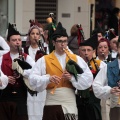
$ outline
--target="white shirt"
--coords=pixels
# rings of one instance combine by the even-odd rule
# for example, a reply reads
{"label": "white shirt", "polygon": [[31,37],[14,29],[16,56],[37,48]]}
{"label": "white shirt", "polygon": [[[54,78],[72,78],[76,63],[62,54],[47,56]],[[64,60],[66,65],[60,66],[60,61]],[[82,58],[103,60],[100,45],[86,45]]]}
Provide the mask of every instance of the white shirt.
{"label": "white shirt", "polygon": [[4,89],[8,84],[8,77],[6,75],[5,76],[1,70],[0,73],[0,81],[2,84],[0,87],[0,89]]}
{"label": "white shirt", "polygon": [[28,48],[28,52],[29,54],[34,60],[35,62],[35,58],[37,50],[39,50],[39,46],[38,48],[34,48],[34,50],[31,46]]}
{"label": "white shirt", "polygon": [[110,91],[111,87],[109,86],[108,86],[107,71],[107,64],[105,67],[101,68],[101,69],[98,73],[94,80],[93,85],[92,83],[93,89],[95,96],[101,99],[106,99],[107,100],[110,96]]}
{"label": "white shirt", "polygon": [[102,68],[106,66],[106,63],[102,61],[101,60],[99,68],[101,69]]}
{"label": "white shirt", "polygon": [[[110,106],[111,108],[116,107],[120,107],[120,105],[118,105],[118,99],[119,97],[115,95],[110,93],[111,87],[109,86],[108,85],[107,70],[107,65],[104,67],[103,67],[97,75],[94,81],[92,87],[93,85],[93,89],[95,96],[101,99],[103,99],[108,100],[106,99],[110,98]],[[120,62],[120,60],[117,61]],[[119,67],[120,69],[120,64]]]}
{"label": "white shirt", "polygon": [[0,50],[0,56],[1,56],[10,51],[10,47],[9,46],[3,37],[0,36],[0,47],[4,48],[2,49],[4,50]]}
{"label": "white shirt", "polygon": [[[49,80],[50,76],[49,74],[46,74],[46,67],[45,60],[44,56],[38,60],[32,70],[32,72],[29,77],[30,82],[31,86],[35,88],[37,91],[41,91],[45,90],[47,86],[50,82]],[[78,80],[77,82],[73,76],[71,80],[70,80],[73,86],[77,89],[82,90],[86,89],[90,87],[93,81],[93,76],[89,68],[88,69],[88,65],[86,63],[81,57],[77,56],[77,62],[79,66],[83,69],[84,73],[80,74],[78,74],[77,79]],[[65,65],[63,65],[61,64],[65,64],[64,62],[60,62],[61,66],[63,67],[64,66],[65,68]],[[63,60],[59,60],[62,61],[64,61],[64,57],[63,56]],[[57,54],[56,52],[55,55]]]}
{"label": "white shirt", "polygon": [[112,58],[116,58],[118,53],[117,51],[112,50],[111,55]]}

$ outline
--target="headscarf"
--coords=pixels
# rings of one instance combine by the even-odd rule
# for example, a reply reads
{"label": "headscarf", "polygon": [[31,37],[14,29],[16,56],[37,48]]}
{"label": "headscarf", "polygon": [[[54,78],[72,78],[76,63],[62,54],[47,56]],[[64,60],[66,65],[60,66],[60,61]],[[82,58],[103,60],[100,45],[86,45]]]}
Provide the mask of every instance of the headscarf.
{"label": "headscarf", "polygon": [[26,40],[26,46],[30,46],[30,34],[33,29],[38,29],[40,34],[41,34],[40,29],[41,28],[36,25],[34,25],[31,27],[30,28],[28,32]]}

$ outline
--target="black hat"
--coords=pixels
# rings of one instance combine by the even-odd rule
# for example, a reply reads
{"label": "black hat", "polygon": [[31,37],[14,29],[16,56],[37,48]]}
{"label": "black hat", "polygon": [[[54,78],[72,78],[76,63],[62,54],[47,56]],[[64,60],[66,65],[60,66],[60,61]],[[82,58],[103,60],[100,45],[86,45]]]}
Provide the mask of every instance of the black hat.
{"label": "black hat", "polygon": [[7,40],[9,41],[11,36],[14,35],[20,35],[19,31],[16,30],[13,25],[9,23],[8,30]]}
{"label": "black hat", "polygon": [[55,40],[56,40],[57,37],[62,37],[60,36],[67,37],[68,37],[67,33],[65,28],[63,28],[61,22],[59,22],[55,31],[52,35],[52,39]]}
{"label": "black hat", "polygon": [[114,13],[112,14],[118,14],[120,11],[120,9],[118,7],[114,7],[116,8],[113,8],[112,12]]}
{"label": "black hat", "polygon": [[94,49],[93,50],[97,48],[98,44],[98,39],[97,34],[92,35],[89,39],[88,39],[81,43],[80,42],[80,46],[90,46]]}
{"label": "black hat", "polygon": [[111,40],[116,37],[116,35],[114,31],[115,30],[111,30],[110,28],[109,33],[109,40]]}

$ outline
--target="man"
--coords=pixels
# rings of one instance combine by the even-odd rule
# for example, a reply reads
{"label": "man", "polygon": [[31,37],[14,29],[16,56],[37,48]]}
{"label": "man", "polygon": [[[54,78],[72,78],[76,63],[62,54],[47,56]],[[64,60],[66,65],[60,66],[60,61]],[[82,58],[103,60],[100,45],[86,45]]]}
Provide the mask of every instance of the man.
{"label": "man", "polygon": [[[22,55],[18,55],[21,53],[19,52],[18,51],[18,47],[20,47],[22,46],[22,42],[20,34],[17,30],[15,30],[11,24],[9,24],[7,40],[10,47],[10,52],[7,53],[3,55],[0,59],[0,65],[1,69],[3,72],[8,78],[8,83],[7,87],[3,90],[1,91],[0,100],[0,119],[3,120],[28,120],[27,109],[27,89],[24,83],[23,77],[28,77],[31,71],[31,69],[25,70],[20,73],[22,74],[19,74],[20,67],[18,64],[14,65],[16,63],[15,60],[16,58],[16,61],[18,57],[21,57],[25,60],[23,61],[29,62],[31,66],[33,66],[35,62],[34,61],[31,57],[26,54],[22,53]],[[16,70],[13,70],[14,69]]]}
{"label": "man", "polygon": [[119,90],[120,84],[119,86],[120,74],[119,70],[120,68],[120,38],[119,38],[117,46],[118,50],[118,58],[117,58],[113,61],[112,62],[107,64],[107,66],[106,66],[100,70],[100,71],[97,75],[93,83],[93,89],[96,97],[100,98],[101,99],[106,99],[110,98],[110,120],[120,120],[120,115],[119,113],[120,109],[120,105],[118,103],[118,99],[120,95],[120,88]]}
{"label": "man", "polygon": [[3,37],[0,36],[0,56],[1,56],[6,53],[9,52],[10,49],[9,46]]}
{"label": "man", "polygon": [[4,89],[8,84],[8,77],[6,75],[5,76],[1,70],[0,71],[0,89]]}
{"label": "man", "polygon": [[[32,73],[29,78],[30,79],[30,83],[32,87],[36,88],[37,91],[42,91],[46,89],[47,89],[47,94],[46,99],[43,116],[43,120],[76,120],[77,110],[75,96],[75,88],[79,89],[80,90],[84,90],[91,86],[93,78],[93,77],[87,65],[84,61],[83,59],[76,55],[69,52],[67,52],[67,56],[63,49],[66,49],[68,36],[66,32],[65,28],[63,28],[60,22],[59,22],[55,32],[54,32],[52,36],[53,40],[53,45],[55,46],[55,50],[52,53],[41,58],[37,61],[33,69],[32,68]],[[77,74],[77,82],[76,79],[70,73],[66,71],[66,62],[70,59],[74,60],[81,68],[82,68],[83,72],[82,74]]]}
{"label": "man", "polygon": [[[89,92],[90,96],[87,98],[83,98],[77,95],[76,97],[78,110],[78,120],[102,120],[101,116],[101,112],[100,99],[96,98],[92,89],[92,88],[93,87],[89,88]],[[97,34],[95,34],[88,39],[81,43],[80,44],[80,56],[85,60],[89,67],[94,77],[95,79],[95,77],[101,68],[105,66],[106,64],[100,60],[97,60],[93,58],[93,54],[95,53],[95,49],[97,48],[98,44]]]}

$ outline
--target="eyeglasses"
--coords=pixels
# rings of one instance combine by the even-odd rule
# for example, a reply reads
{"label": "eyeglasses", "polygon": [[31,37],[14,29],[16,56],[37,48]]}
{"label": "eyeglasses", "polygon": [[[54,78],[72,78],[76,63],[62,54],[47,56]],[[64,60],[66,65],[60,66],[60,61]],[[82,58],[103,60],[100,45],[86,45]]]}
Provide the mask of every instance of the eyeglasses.
{"label": "eyeglasses", "polygon": [[83,49],[80,51],[84,52],[88,51],[86,52],[92,52],[94,50],[87,49]]}
{"label": "eyeglasses", "polygon": [[56,42],[62,44],[62,43],[67,44],[67,40],[56,40]]}

